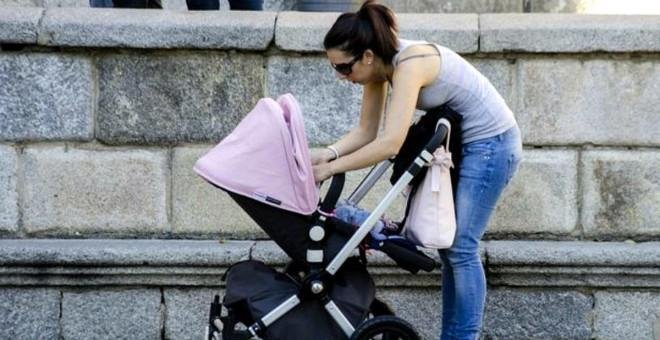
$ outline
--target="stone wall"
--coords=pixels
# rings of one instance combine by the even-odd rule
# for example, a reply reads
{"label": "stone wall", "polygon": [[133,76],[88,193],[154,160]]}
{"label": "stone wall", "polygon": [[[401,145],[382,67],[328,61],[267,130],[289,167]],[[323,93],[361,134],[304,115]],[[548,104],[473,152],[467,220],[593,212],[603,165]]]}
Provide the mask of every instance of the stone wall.
{"label": "stone wall", "polygon": [[[231,130],[261,97],[293,92],[302,105],[308,137],[313,145],[324,145],[343,135],[356,121],[361,88],[338,81],[324,56],[320,42],[337,14],[286,12],[227,12],[195,13],[155,10],[51,9],[19,7],[0,9],[0,237],[0,338],[84,338],[101,329],[111,338],[124,337],[182,339],[196,337],[211,295],[222,287],[219,278],[227,265],[249,256],[282,265],[284,256],[228,197],[203,182],[190,170],[195,160]],[[491,79],[513,109],[524,133],[524,161],[498,208],[484,241],[484,258],[491,287],[483,336],[494,339],[545,338],[649,339],[660,323],[660,176],[660,18],[656,16],[591,16],[540,14],[400,14],[402,36],[438,42],[462,54]],[[411,278],[377,256],[372,269],[381,295],[430,337],[439,329],[439,272]],[[366,198],[365,207],[372,207],[388,188],[383,182]],[[349,174],[349,192],[365,172]],[[401,203],[387,214],[401,215]],[[220,238],[232,240],[221,243],[203,240]]]}

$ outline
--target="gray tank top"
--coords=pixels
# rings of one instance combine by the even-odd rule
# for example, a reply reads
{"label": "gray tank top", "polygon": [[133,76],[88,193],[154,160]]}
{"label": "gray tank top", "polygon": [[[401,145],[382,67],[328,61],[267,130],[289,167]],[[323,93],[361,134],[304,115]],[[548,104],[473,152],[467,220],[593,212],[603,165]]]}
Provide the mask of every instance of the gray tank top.
{"label": "gray tank top", "polygon": [[517,125],[514,115],[502,97],[492,85],[489,80],[458,54],[445,47],[423,41],[416,41],[399,39],[399,49],[392,62],[395,67],[401,62],[411,57],[399,60],[402,52],[409,46],[421,44],[435,46],[441,58],[441,69],[438,76],[434,82],[424,87],[420,91],[417,104],[417,109],[426,110],[445,104],[462,116],[462,140],[464,144],[473,141],[498,135]]}

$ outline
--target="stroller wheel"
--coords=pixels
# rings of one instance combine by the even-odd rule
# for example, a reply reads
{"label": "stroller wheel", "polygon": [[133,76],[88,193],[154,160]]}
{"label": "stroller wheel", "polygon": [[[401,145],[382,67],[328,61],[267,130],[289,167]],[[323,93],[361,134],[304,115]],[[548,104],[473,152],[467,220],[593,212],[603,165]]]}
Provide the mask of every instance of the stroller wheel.
{"label": "stroller wheel", "polygon": [[369,319],[361,324],[360,324],[351,337],[350,340],[368,340],[372,339],[393,340],[397,339],[402,340],[418,340],[421,338],[410,324],[404,320],[395,316],[387,315],[382,315]]}

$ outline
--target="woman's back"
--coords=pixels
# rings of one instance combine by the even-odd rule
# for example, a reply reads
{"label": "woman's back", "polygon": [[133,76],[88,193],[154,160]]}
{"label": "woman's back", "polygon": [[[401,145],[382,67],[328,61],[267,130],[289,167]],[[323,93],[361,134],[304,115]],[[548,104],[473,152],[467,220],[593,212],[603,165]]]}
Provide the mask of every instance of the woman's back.
{"label": "woman's back", "polygon": [[516,125],[514,115],[501,96],[487,78],[460,56],[446,47],[424,41],[418,41],[399,39],[399,49],[392,62],[395,66],[410,57],[401,58],[402,53],[407,48],[414,45],[430,45],[436,48],[442,59],[440,71],[434,82],[422,88],[417,101],[417,109],[426,110],[445,104],[463,116],[462,129],[464,143],[497,135]]}

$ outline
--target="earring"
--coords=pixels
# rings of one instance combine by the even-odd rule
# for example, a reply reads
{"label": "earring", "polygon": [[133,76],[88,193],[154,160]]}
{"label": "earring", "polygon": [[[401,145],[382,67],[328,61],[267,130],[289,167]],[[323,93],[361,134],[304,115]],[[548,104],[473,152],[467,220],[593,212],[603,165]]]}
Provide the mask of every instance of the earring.
{"label": "earring", "polygon": [[370,66],[372,62],[370,61],[368,63]]}

